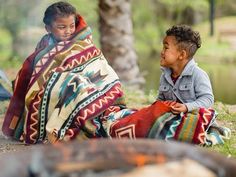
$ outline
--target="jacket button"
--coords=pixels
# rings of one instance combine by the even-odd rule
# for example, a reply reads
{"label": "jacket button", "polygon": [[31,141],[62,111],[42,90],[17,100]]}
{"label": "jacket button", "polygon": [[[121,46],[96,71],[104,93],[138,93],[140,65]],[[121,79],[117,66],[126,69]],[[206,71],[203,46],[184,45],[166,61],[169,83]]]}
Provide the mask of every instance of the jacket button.
{"label": "jacket button", "polygon": [[176,91],[176,88],[174,88],[173,91]]}

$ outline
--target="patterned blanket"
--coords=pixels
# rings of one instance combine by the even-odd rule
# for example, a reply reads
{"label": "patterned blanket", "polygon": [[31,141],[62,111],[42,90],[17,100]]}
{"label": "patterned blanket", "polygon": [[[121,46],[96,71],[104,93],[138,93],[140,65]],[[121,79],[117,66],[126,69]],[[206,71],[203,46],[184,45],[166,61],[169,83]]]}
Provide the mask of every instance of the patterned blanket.
{"label": "patterned blanket", "polygon": [[[170,112],[170,107],[163,102],[157,101],[151,105],[138,111],[134,111],[129,115],[122,119],[118,118],[117,121],[114,117],[114,110],[109,116],[111,117],[104,121],[104,127],[106,127],[106,130],[110,137],[115,138],[124,138],[124,137],[133,139],[140,138],[149,138],[162,139],[167,141],[170,140],[174,140],[196,144],[203,145],[212,145],[211,139],[209,139],[208,130],[214,122],[216,117],[216,112],[212,109],[208,109],[200,108],[200,109],[190,113],[175,115]],[[126,109],[124,109],[119,112],[126,112],[126,116],[128,114]],[[106,120],[111,120],[107,127]],[[215,142],[216,145],[221,142]]]}
{"label": "patterned blanket", "polygon": [[[35,52],[27,58],[17,76],[14,87],[14,92],[7,111],[5,117],[2,130],[5,135],[30,144],[41,142],[48,142],[53,143],[59,141],[67,141],[76,139],[99,138],[105,137],[116,138],[128,138],[132,139],[141,138],[152,138],[168,140],[175,140],[197,144],[205,145],[216,144],[219,142],[213,135],[221,134],[222,130],[217,133],[210,128],[215,119],[215,111],[212,109],[200,109],[195,112],[191,113],[176,115],[170,113],[170,107],[159,100],[151,105],[140,110],[130,109],[125,106],[122,97],[123,94],[118,76],[109,65],[100,50],[94,46],[91,36],[91,31],[82,18],[78,16],[80,22],[77,27],[77,32],[73,40],[51,44],[45,40],[47,36],[43,38]],[[210,130],[212,134],[206,133]]]}
{"label": "patterned blanket", "polygon": [[224,144],[224,139],[230,139],[231,135],[231,130],[226,127],[218,125],[216,122],[216,118],[217,114],[216,111],[210,108],[210,109],[201,108],[188,113],[175,115],[170,112],[170,104],[166,104],[166,102],[156,101],[151,105],[142,109],[138,110],[126,109],[114,109],[114,107],[110,110],[106,110],[106,115],[102,122],[107,134],[111,138],[130,138],[128,139],[144,138],[159,139],[167,141],[171,140],[184,142],[206,146],[210,146],[218,144]]}

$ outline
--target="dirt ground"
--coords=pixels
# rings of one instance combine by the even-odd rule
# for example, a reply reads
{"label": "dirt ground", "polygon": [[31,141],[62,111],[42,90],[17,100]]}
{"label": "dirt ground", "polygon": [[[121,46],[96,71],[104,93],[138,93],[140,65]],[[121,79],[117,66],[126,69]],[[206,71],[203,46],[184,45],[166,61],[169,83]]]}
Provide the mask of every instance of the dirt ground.
{"label": "dirt ground", "polygon": [[[0,131],[0,155],[6,153],[17,151],[26,150],[29,148],[31,148],[31,146],[27,146],[22,143],[18,142],[8,138],[7,137],[3,135],[2,131]],[[0,127],[2,127],[2,125],[3,119],[1,115],[0,122]]]}

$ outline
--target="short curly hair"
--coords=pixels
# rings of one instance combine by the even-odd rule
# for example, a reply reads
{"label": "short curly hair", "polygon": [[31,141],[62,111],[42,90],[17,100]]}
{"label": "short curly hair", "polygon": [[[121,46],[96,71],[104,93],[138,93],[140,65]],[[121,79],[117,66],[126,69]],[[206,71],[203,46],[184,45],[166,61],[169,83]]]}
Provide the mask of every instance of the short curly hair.
{"label": "short curly hair", "polygon": [[176,39],[179,47],[179,49],[183,49],[187,51],[189,59],[190,58],[192,58],[196,52],[198,48],[202,47],[201,46],[201,38],[199,32],[195,31],[192,30],[190,26],[184,25],[175,25],[166,31],[166,35],[169,36],[175,36]]}
{"label": "short curly hair", "polygon": [[71,15],[75,15],[75,19],[76,17],[76,8],[67,2],[61,1],[59,1],[49,6],[46,10],[44,14],[44,16],[43,21],[45,25],[51,25],[53,21],[54,21],[59,17],[66,17]]}

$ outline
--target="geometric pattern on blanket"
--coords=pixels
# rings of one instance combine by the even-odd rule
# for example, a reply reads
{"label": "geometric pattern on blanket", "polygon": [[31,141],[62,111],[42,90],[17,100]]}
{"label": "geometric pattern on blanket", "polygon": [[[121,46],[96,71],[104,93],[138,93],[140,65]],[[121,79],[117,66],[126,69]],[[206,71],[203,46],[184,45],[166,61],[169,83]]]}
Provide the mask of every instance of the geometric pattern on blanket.
{"label": "geometric pattern on blanket", "polygon": [[148,135],[149,138],[154,138],[168,140],[174,140],[196,144],[202,145],[206,144],[206,140],[207,131],[210,126],[215,119],[215,111],[212,109],[199,108],[201,109],[196,110],[193,112],[182,114],[176,115],[169,113],[167,113],[162,116],[158,119],[156,121]]}
{"label": "geometric pattern on blanket", "polygon": [[146,137],[150,129],[158,117],[170,111],[170,107],[166,106],[166,105],[159,101],[158,101],[153,104],[147,107],[141,109],[121,119],[115,120],[114,119],[113,123],[107,124],[110,126],[104,128],[110,132],[107,132],[109,137],[116,138],[129,138],[131,139],[142,138]]}
{"label": "geometric pattern on blanket", "polygon": [[[122,96],[122,92],[120,88],[120,84],[117,76],[107,62],[102,54],[94,58],[90,58],[88,61],[73,69],[68,71],[58,72],[54,72],[48,80],[41,98],[41,103],[39,107],[38,127],[40,127],[34,131],[27,131],[26,141],[31,143],[45,138],[45,127],[47,134],[52,134],[57,139],[63,139],[67,131],[72,123],[77,125],[79,128],[86,124],[86,121],[100,114],[111,105],[115,102],[118,97]],[[34,133],[37,133],[37,139],[33,139]],[[28,125],[32,127],[32,122]]]}
{"label": "geometric pattern on blanket", "polygon": [[211,125],[207,132],[206,139],[206,144],[207,146],[211,146],[219,144],[223,144],[226,142],[223,140],[229,140],[231,136],[231,130],[229,128],[222,126],[219,125],[214,123],[212,126]]}
{"label": "geometric pattern on blanket", "polygon": [[110,127],[105,129],[109,130],[109,135],[113,138],[129,138],[133,139],[140,138],[153,138],[167,140],[174,140],[192,143],[202,145],[206,144],[207,140],[206,137],[207,131],[210,126],[215,120],[215,112],[213,109],[209,109],[201,108],[190,113],[175,115],[170,112],[170,107],[160,101],[157,101],[151,105],[121,119],[115,121],[109,125]]}
{"label": "geometric pattern on blanket", "polygon": [[[107,63],[102,54],[101,56],[94,59],[87,63],[76,68],[68,72],[64,72],[60,73],[55,72],[51,77],[48,82],[49,83],[46,88],[47,91],[44,94],[45,102],[42,102],[42,105],[40,109],[41,113],[41,121],[46,117],[48,117],[46,127],[47,133],[54,133],[61,140],[65,135],[66,131],[70,126],[73,121],[76,121],[78,126],[84,125],[87,120],[96,116],[100,114],[111,105],[112,105],[117,98],[121,96],[121,91],[119,82],[118,78],[110,67]],[[51,98],[47,100],[46,98]],[[41,128],[44,130],[44,127]]]}
{"label": "geometric pattern on blanket", "polygon": [[[173,140],[191,143],[201,145],[207,145],[207,146],[221,143],[221,141],[214,140],[223,137],[223,132],[226,136],[227,132],[225,128],[218,126],[217,133],[215,123],[216,114],[215,110],[202,108],[189,113],[175,115],[170,112],[170,107],[161,101],[156,101],[151,105],[139,110],[129,109],[124,106],[111,106],[104,111],[101,115],[88,121],[84,126],[73,126],[69,128],[63,140],[67,141],[71,139],[78,139],[106,137],[115,138],[126,138],[130,139],[145,138],[161,139],[167,141]],[[214,137],[212,136],[214,132]]]}

